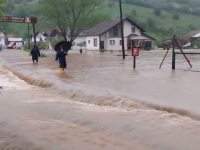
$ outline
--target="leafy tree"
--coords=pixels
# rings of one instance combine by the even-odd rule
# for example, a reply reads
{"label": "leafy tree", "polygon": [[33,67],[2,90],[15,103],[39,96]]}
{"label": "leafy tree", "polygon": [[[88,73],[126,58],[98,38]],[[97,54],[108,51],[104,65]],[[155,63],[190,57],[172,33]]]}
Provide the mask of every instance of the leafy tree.
{"label": "leafy tree", "polygon": [[48,18],[55,23],[55,24],[60,30],[62,34],[64,40],[72,43],[79,34],[83,31],[89,28],[103,20],[107,19],[105,15],[103,14],[98,13],[97,10],[102,6],[103,2],[103,0],[41,0],[39,3],[39,11],[40,13]]}
{"label": "leafy tree", "polygon": [[179,20],[179,18],[180,18],[178,13],[176,12],[174,12],[172,18],[175,20]]}
{"label": "leafy tree", "polygon": [[6,3],[6,1],[4,0],[0,0],[0,16],[3,16],[4,15],[2,11],[5,7]]}
{"label": "leafy tree", "polygon": [[147,25],[149,29],[155,29],[156,28],[156,24],[154,19],[150,18],[148,18],[147,21]]}
{"label": "leafy tree", "polygon": [[143,27],[141,28],[146,29],[147,25],[145,22],[139,22],[140,27]]}
{"label": "leafy tree", "polygon": [[0,23],[0,31],[4,33],[6,38],[6,44],[8,44],[7,37],[9,25],[9,23],[1,22]]}
{"label": "leafy tree", "polygon": [[189,27],[191,30],[196,30],[196,27],[192,24],[190,24]]}
{"label": "leafy tree", "polygon": [[160,16],[161,14],[162,9],[158,7],[154,9],[154,13],[156,16]]}
{"label": "leafy tree", "polygon": [[18,8],[17,10],[15,10],[14,14],[17,16],[24,17],[28,16],[28,14],[26,8],[22,7]]}
{"label": "leafy tree", "polygon": [[9,2],[6,6],[4,10],[6,13],[11,14],[12,14],[12,13],[15,8],[14,4],[13,4]]}
{"label": "leafy tree", "polygon": [[135,16],[137,15],[137,12],[134,8],[131,13]]}

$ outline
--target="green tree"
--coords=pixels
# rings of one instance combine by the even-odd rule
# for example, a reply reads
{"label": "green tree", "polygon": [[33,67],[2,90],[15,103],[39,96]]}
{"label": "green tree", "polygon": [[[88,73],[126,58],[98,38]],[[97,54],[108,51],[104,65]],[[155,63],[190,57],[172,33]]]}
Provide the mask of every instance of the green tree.
{"label": "green tree", "polygon": [[3,13],[3,9],[5,8],[6,2],[5,0],[0,0],[0,16],[1,16],[5,15]]}
{"label": "green tree", "polygon": [[28,15],[27,11],[25,7],[22,7],[18,8],[16,11],[15,9],[14,15],[22,17],[24,17],[28,16]]}
{"label": "green tree", "polygon": [[179,18],[180,18],[178,13],[176,12],[174,12],[172,16],[173,19],[175,20],[179,20]]}
{"label": "green tree", "polygon": [[15,8],[14,4],[13,4],[9,2],[6,6],[4,10],[7,14],[12,14],[12,13]]}
{"label": "green tree", "polygon": [[135,16],[137,15],[137,12],[134,8],[131,13],[132,14]]}
{"label": "green tree", "polygon": [[40,13],[48,18],[55,23],[55,24],[60,30],[62,34],[63,39],[72,43],[79,34],[83,31],[93,26],[103,20],[108,19],[106,15],[97,12],[98,9],[102,6],[103,6],[103,0],[41,0],[39,3],[39,11]]}
{"label": "green tree", "polygon": [[196,27],[192,24],[190,24],[189,27],[191,30],[196,30]]}
{"label": "green tree", "polygon": [[154,10],[154,14],[157,16],[160,16],[161,14],[162,9],[158,7],[157,6]]}
{"label": "green tree", "polygon": [[147,23],[148,28],[151,29],[155,29],[156,28],[156,24],[154,19],[150,18],[148,18],[146,23]]}

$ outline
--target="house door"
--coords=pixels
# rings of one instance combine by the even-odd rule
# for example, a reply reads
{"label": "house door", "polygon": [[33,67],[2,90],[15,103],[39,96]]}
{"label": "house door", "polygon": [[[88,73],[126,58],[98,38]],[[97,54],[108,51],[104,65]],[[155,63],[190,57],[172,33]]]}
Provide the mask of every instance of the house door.
{"label": "house door", "polygon": [[104,49],[105,48],[104,45],[104,41],[101,41],[100,44],[100,49]]}
{"label": "house door", "polygon": [[152,42],[148,41],[149,42],[145,42],[145,49],[150,48],[151,50],[152,46]]}

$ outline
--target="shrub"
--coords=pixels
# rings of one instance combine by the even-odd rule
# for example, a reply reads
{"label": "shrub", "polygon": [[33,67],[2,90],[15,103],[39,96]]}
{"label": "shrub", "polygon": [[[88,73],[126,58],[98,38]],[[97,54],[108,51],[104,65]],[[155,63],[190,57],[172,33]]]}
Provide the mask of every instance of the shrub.
{"label": "shrub", "polygon": [[152,49],[150,47],[146,47],[145,50],[150,51]]}
{"label": "shrub", "polygon": [[104,49],[100,49],[100,52],[104,52],[105,50]]}
{"label": "shrub", "polygon": [[150,29],[155,27],[156,26],[155,21],[154,19],[150,18],[148,18],[147,21],[147,25]]}
{"label": "shrub", "polygon": [[48,45],[48,43],[44,42],[39,42],[38,45],[39,49],[46,49]]}
{"label": "shrub", "polygon": [[154,9],[154,13],[156,16],[160,16],[162,11],[162,9],[158,7]]}
{"label": "shrub", "polygon": [[191,30],[196,30],[196,27],[192,24],[190,24],[189,27]]}
{"label": "shrub", "polygon": [[175,12],[175,14],[174,12],[172,18],[175,20],[179,20],[180,17],[179,17],[178,13]]}
{"label": "shrub", "polygon": [[135,16],[137,15],[137,12],[134,8],[131,13],[132,14]]}

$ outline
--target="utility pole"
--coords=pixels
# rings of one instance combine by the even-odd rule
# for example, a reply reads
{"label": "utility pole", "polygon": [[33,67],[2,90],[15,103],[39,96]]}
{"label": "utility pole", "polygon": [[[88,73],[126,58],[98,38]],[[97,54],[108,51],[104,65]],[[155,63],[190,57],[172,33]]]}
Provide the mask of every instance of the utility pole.
{"label": "utility pole", "polygon": [[33,22],[32,26],[33,24],[33,31],[34,41],[34,45],[36,45],[36,35],[35,28],[35,24]]}
{"label": "utility pole", "polygon": [[121,0],[119,0],[120,13],[121,25],[121,31],[122,45],[122,53],[124,61],[125,59],[125,54],[124,41],[124,33],[123,24],[123,20],[122,16],[123,18],[122,11],[122,5]]}
{"label": "utility pole", "polygon": [[29,50],[30,48],[30,34],[29,31],[30,33],[29,22],[28,24],[28,40]]}

